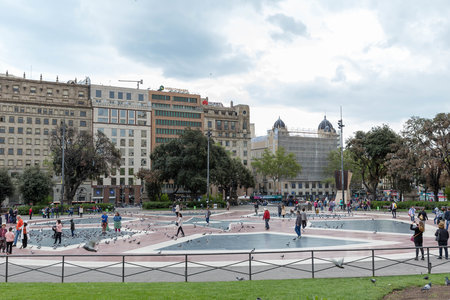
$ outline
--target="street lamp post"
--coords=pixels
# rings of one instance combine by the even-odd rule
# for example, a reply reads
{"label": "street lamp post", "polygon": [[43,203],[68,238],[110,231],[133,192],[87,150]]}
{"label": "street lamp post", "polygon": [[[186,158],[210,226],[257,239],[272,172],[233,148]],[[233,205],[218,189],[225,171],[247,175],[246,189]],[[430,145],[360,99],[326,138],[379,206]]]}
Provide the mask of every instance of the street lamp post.
{"label": "street lamp post", "polygon": [[65,168],[65,120],[63,120],[62,125],[63,125],[62,134],[62,168],[61,172],[62,178],[62,183],[61,194],[62,192],[61,199],[61,205],[65,204],[64,203],[64,196],[65,182],[64,184],[65,176],[64,170]]}
{"label": "street lamp post", "polygon": [[345,207],[345,203],[344,184],[344,160],[343,153],[344,149],[343,138],[343,128],[344,126],[342,118],[342,105],[340,108],[340,119],[338,122],[339,127],[340,131],[340,135],[341,151],[341,178],[342,194],[342,198],[343,204]]}
{"label": "street lamp post", "polygon": [[209,203],[210,183],[209,181],[210,181],[209,167],[210,163],[210,142],[211,132],[212,131],[208,130],[207,135],[207,203]]}

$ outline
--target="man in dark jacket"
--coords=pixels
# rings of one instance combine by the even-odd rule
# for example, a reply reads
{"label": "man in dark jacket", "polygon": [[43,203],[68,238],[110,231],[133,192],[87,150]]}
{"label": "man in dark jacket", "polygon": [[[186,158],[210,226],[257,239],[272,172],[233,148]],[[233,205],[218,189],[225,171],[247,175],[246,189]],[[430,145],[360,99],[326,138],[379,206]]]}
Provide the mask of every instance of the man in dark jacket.
{"label": "man in dark jacket", "polygon": [[450,223],[450,209],[448,208],[446,208],[446,210],[444,214],[444,219],[446,222],[446,228],[444,229],[448,230]]}
{"label": "man in dark jacket", "polygon": [[[295,226],[295,231],[297,234],[297,238],[301,238],[301,232],[302,218],[301,214],[299,210],[297,210],[297,214]],[[294,239],[295,241],[295,238]]]}
{"label": "man in dark jacket", "polygon": [[437,243],[438,241],[439,251],[439,255],[438,259],[442,259],[442,249],[444,249],[445,255],[445,259],[448,259],[448,250],[447,246],[448,244],[449,234],[447,230],[445,229],[444,228],[444,222],[442,221],[438,224],[438,228],[439,227],[435,233],[436,239]]}
{"label": "man in dark jacket", "polygon": [[424,221],[428,220],[428,219],[427,215],[425,211],[425,208],[421,208],[423,209],[418,213],[418,216],[419,220]]}

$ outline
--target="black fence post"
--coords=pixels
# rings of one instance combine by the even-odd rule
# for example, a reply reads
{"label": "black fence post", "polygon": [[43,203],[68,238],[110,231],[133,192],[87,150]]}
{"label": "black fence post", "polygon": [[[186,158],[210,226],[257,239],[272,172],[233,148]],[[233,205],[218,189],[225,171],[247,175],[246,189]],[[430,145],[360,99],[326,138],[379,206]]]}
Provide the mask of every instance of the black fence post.
{"label": "black fence post", "polygon": [[8,256],[6,256],[5,269],[5,282],[8,282]]}
{"label": "black fence post", "polygon": [[315,251],[311,250],[311,256],[312,272],[312,278],[314,278],[314,252]]}
{"label": "black fence post", "polygon": [[373,249],[371,250],[372,254],[372,276],[375,277],[375,265],[374,252],[375,250]]}
{"label": "black fence post", "polygon": [[189,281],[188,280],[188,256],[189,255],[185,254],[185,282]]}
{"label": "black fence post", "polygon": [[431,272],[431,268],[432,268],[430,260],[430,250],[428,246],[427,248],[427,258],[428,274],[432,273]]}
{"label": "black fence post", "polygon": [[64,267],[65,257],[66,256],[62,255],[62,271],[61,282],[64,283]]}
{"label": "black fence post", "polygon": [[125,280],[125,257],[123,254],[122,259],[122,282],[126,281]]}
{"label": "black fence post", "polygon": [[249,280],[252,280],[252,266],[251,268],[252,255],[253,254],[249,253]]}

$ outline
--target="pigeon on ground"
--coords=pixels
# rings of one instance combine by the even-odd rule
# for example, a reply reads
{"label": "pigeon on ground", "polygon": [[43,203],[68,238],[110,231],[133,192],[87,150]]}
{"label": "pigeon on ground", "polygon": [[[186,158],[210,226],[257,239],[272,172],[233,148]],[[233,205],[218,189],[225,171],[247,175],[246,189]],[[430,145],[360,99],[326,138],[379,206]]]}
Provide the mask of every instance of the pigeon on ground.
{"label": "pigeon on ground", "polygon": [[428,280],[429,278],[429,276],[426,276],[422,279]]}
{"label": "pigeon on ground", "polygon": [[371,279],[370,278],[371,282],[375,284],[376,283],[376,279],[372,278]]}
{"label": "pigeon on ground", "polygon": [[431,289],[432,284],[430,281],[429,283],[425,285],[425,286],[421,288],[421,291],[427,291]]}
{"label": "pigeon on ground", "polygon": [[332,261],[335,265],[336,267],[340,268],[344,268],[343,264],[344,262],[344,258],[339,258],[341,259],[332,259]]}
{"label": "pigeon on ground", "polygon": [[244,279],[243,277],[236,277],[236,280],[241,281],[245,280]]}
{"label": "pigeon on ground", "polygon": [[284,259],[285,255],[283,254],[282,256],[281,254],[281,258]]}
{"label": "pigeon on ground", "polygon": [[450,281],[448,277],[445,277],[445,284],[446,286],[450,286]]}
{"label": "pigeon on ground", "polygon": [[96,242],[95,240],[91,240],[83,246],[84,249],[88,251],[94,252],[98,252],[97,251],[95,248]]}

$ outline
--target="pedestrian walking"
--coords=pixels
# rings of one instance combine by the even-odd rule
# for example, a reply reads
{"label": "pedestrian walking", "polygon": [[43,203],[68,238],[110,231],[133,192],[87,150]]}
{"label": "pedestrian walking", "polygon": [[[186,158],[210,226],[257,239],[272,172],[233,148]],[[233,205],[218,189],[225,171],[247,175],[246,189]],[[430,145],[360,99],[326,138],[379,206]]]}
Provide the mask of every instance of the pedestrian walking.
{"label": "pedestrian walking", "polygon": [[306,208],[302,208],[301,217],[302,221],[302,225],[303,231],[304,233],[305,228],[307,225],[307,215],[305,209]]}
{"label": "pedestrian walking", "polygon": [[17,218],[16,230],[14,239],[13,243],[14,242],[12,246],[15,247],[16,247],[17,241],[21,235],[22,234],[23,226],[24,223],[20,215],[18,215]]}
{"label": "pedestrian walking", "polygon": [[392,203],[391,210],[393,218],[396,218],[397,205],[395,201]]}
{"label": "pedestrian walking", "polygon": [[75,224],[72,218],[70,221],[70,224],[71,236],[74,237],[75,228]]}
{"label": "pedestrian walking", "polygon": [[122,218],[119,213],[120,212],[116,212],[114,218],[113,217],[114,225],[115,232],[119,231],[118,232],[122,231],[121,230],[121,222]]}
{"label": "pedestrian walking", "polygon": [[439,255],[438,259],[442,259],[442,254],[444,248],[445,255],[445,259],[448,260],[448,247],[449,232],[445,229],[444,228],[445,225],[443,221],[442,221],[438,224],[438,228],[435,233],[436,239],[438,243],[439,249]]}
{"label": "pedestrian walking", "polygon": [[83,206],[80,206],[79,209],[79,214],[80,218],[84,216],[83,215],[84,210]]}
{"label": "pedestrian walking", "polygon": [[285,218],[286,212],[285,206],[284,203],[281,207],[281,214],[283,218]]}
{"label": "pedestrian walking", "polygon": [[178,213],[178,218],[176,224],[177,228],[178,227],[176,235],[177,238],[179,236],[177,235],[181,232],[183,238],[185,236],[182,226],[183,221],[182,216],[182,214],[180,213]]}
{"label": "pedestrian walking", "polygon": [[0,229],[0,252],[5,253],[6,249],[6,233],[8,232],[6,228],[6,224],[2,224],[1,228]]}
{"label": "pedestrian walking", "polygon": [[418,225],[415,221],[410,226],[410,230],[414,230],[414,234],[412,237],[412,239],[416,248],[416,255],[415,260],[418,260],[419,252],[419,248],[422,256],[420,260],[424,260],[423,238],[423,233],[425,230],[424,224],[421,220]]}
{"label": "pedestrian walking", "polygon": [[101,220],[102,234],[105,235],[106,235],[107,228],[108,224],[108,215],[107,217],[106,212],[103,212],[102,217],[101,215]]}
{"label": "pedestrian walking", "polygon": [[28,234],[29,230],[27,222],[24,222],[24,224],[21,237],[22,241],[22,246],[21,248],[25,249],[27,247],[27,243],[29,238]]}
{"label": "pedestrian walking", "polygon": [[270,213],[268,209],[266,208],[264,208],[263,220],[265,221],[265,229],[268,230],[270,229],[269,223],[270,219]]}
{"label": "pedestrian walking", "polygon": [[281,217],[282,208],[281,207],[281,203],[278,203],[277,208],[278,213],[278,217]]}
{"label": "pedestrian walking", "polygon": [[258,216],[258,212],[259,206],[258,200],[257,199],[254,205],[255,213],[256,216]]}
{"label": "pedestrian walking", "polygon": [[29,220],[33,220],[32,219],[33,210],[31,206],[29,209]]}
{"label": "pedestrian walking", "polygon": [[12,233],[13,229],[12,227],[9,227],[9,229],[7,233],[5,234],[6,244],[6,253],[8,254],[12,254],[12,248],[15,237],[14,233],[13,232]]}
{"label": "pedestrian walking", "polygon": [[448,230],[450,223],[450,208],[446,207],[448,208],[445,208],[445,212],[443,217],[446,223],[446,225],[445,229]]}
{"label": "pedestrian walking", "polygon": [[423,209],[418,213],[418,216],[419,220],[424,222],[424,224],[427,219],[428,221],[428,217],[427,214],[425,210],[425,208],[421,208]]}
{"label": "pedestrian walking", "polygon": [[55,239],[54,244],[55,246],[58,240],[59,242],[60,245],[61,243],[62,231],[62,227],[63,227],[62,223],[60,219],[57,219],[55,229]]}
{"label": "pedestrian walking", "polygon": [[211,214],[211,212],[209,206],[207,206],[206,213],[205,212],[205,217],[207,225],[208,226],[209,226],[209,222]]}
{"label": "pedestrian walking", "polygon": [[301,231],[302,221],[302,217],[300,211],[297,210],[296,214],[297,214],[295,225],[295,231],[297,235],[297,238],[301,238]]}
{"label": "pedestrian walking", "polygon": [[229,200],[227,200],[226,205],[227,211],[231,210],[230,209],[230,204]]}
{"label": "pedestrian walking", "polygon": [[408,216],[410,216],[411,222],[415,222],[415,209],[413,205],[409,210],[408,212]]}

